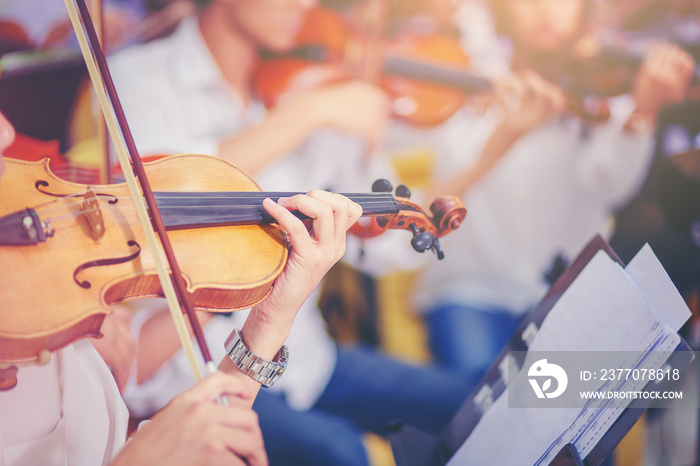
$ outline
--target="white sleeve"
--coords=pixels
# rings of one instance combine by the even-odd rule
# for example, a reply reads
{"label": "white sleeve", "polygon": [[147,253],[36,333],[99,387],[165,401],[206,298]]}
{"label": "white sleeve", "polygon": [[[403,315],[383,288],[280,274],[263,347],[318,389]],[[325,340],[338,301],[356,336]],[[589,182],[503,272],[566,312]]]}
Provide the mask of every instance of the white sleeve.
{"label": "white sleeve", "polygon": [[498,110],[492,109],[482,114],[477,114],[473,109],[465,108],[444,124],[438,158],[435,169],[435,180],[439,182],[454,177],[456,172],[468,169],[478,161],[489,138],[493,132],[496,124],[501,118]]}
{"label": "white sleeve", "polygon": [[619,207],[629,201],[640,189],[650,166],[653,155],[653,135],[650,131],[633,134],[624,131],[623,127],[634,107],[634,102],[631,96],[624,96],[611,101],[612,116],[608,123],[593,129],[588,141],[584,142],[583,152],[575,162],[578,181],[582,187],[593,195],[605,195],[612,206]]}
{"label": "white sleeve", "polygon": [[[200,136],[185,125],[197,117],[191,114],[197,110],[181,103],[181,96],[176,94],[177,86],[169,81],[173,78],[164,71],[148,78],[141,75],[140,68],[141,57],[131,58],[130,50],[110,58],[110,68],[118,95],[137,148],[141,156],[156,155],[171,155],[189,153],[217,155],[220,140],[211,133],[202,132]],[[167,69],[166,57],[154,57],[163,61],[162,68]],[[157,66],[148,65],[147,70],[159,69]]]}
{"label": "white sleeve", "polygon": [[[149,416],[166,406],[174,397],[194,386],[195,382],[188,360],[183,350],[179,349],[176,353],[155,372],[151,378],[141,384],[137,384],[135,371],[122,395],[131,413],[138,418]],[[202,328],[213,360],[217,364],[225,356],[224,342],[233,328],[242,326],[249,310],[234,312],[230,317],[224,314],[216,316]],[[132,324],[132,335],[136,341],[145,322],[156,314],[169,311],[162,309],[166,302],[160,298],[150,298],[133,302],[140,303],[141,308],[137,311]],[[203,366],[201,356],[194,340],[196,358],[200,363],[200,370]]]}

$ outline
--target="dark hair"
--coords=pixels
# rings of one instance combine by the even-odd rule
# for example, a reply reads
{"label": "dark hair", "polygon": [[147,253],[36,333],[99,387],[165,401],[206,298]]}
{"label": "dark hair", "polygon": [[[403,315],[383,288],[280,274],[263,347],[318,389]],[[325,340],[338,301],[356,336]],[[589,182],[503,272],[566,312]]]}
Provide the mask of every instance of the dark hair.
{"label": "dark hair", "polygon": [[[493,13],[496,31],[501,34],[511,37],[512,33],[510,26],[512,21],[518,18],[512,18],[512,15],[508,12],[507,3],[514,0],[490,0],[491,8]],[[592,0],[583,0],[583,10],[581,20],[581,26],[585,28],[591,16]]]}

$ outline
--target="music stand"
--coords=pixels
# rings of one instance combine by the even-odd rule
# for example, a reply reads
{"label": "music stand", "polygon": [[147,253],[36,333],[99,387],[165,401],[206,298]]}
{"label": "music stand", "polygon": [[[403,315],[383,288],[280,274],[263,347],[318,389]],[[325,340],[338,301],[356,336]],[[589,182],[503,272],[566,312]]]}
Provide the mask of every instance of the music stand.
{"label": "music stand", "polygon": [[[482,417],[474,398],[487,384],[492,391],[494,400],[504,393],[506,386],[500,374],[499,366],[510,351],[527,351],[527,347],[520,336],[527,327],[533,324],[540,328],[548,314],[559,299],[598,251],[604,250],[614,261],[624,265],[609,245],[600,237],[595,237],[584,249],[552,286],[542,300],[525,318],[514,335],[501,352],[496,360],[472,392],[443,433],[438,437],[432,436],[411,426],[394,426],[388,434],[395,456],[397,466],[443,466],[467,439]],[[649,406],[652,400],[640,400],[627,407],[585,459],[581,459],[571,444],[563,445],[559,453],[551,464],[556,466],[581,465],[597,465],[605,459]],[[694,355],[686,342],[682,341],[667,363],[673,368],[684,369],[692,360]],[[645,386],[643,390],[658,390],[664,387],[650,383]]]}

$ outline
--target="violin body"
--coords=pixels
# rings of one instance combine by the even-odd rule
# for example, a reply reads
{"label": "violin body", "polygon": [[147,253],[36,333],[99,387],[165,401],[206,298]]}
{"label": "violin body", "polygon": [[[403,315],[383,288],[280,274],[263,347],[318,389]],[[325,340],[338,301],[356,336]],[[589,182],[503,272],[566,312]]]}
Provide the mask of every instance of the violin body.
{"label": "violin body", "polygon": [[[437,78],[434,83],[429,79],[410,76],[410,69],[404,77],[398,69],[392,70],[390,63],[400,63],[390,57],[385,69],[390,72],[382,74],[381,85],[393,99],[392,110],[397,117],[417,126],[428,127],[439,125],[454,115],[464,104],[469,92],[477,92],[484,89],[478,86],[474,88],[446,85]],[[391,55],[404,59],[403,63],[408,63],[407,59],[415,63],[424,63],[426,69],[453,71],[465,75],[470,65],[470,59],[463,51],[456,39],[445,35],[413,35],[401,36],[391,44]]]}
{"label": "violin body", "polygon": [[350,79],[367,79],[378,84],[391,97],[393,116],[418,126],[433,126],[448,120],[463,104],[468,92],[484,90],[481,82],[474,86],[468,74],[469,59],[455,38],[442,34],[403,34],[394,39],[373,43],[367,38],[347,27],[340,16],[331,10],[318,8],[309,11],[296,40],[295,48],[290,54],[271,56],[259,64],[254,84],[259,97],[269,108],[289,94]]}
{"label": "violin body", "polygon": [[[4,264],[0,277],[0,291],[4,308],[13,312],[3,312],[0,334],[0,362],[35,361],[42,350],[53,351],[86,336],[97,336],[104,317],[110,313],[109,305],[122,301],[144,297],[163,296],[153,261],[126,186],[122,184],[90,187],[95,197],[90,200],[98,203],[104,227],[103,237],[96,239],[95,219],[81,213],[87,186],[61,180],[48,169],[48,160],[33,163],[6,159],[6,172],[0,185],[0,216],[35,206],[38,215],[53,219],[49,228],[56,231],[47,241],[24,247],[0,246],[0,263]],[[194,305],[197,309],[224,312],[250,307],[267,296],[274,280],[284,267],[288,253],[287,242],[276,225],[245,225],[172,230],[168,233]],[[200,155],[172,157],[146,164],[148,176],[155,191],[259,191],[260,187],[246,174],[231,164],[215,157]],[[86,266],[96,261],[105,261],[98,265]],[[76,194],[74,198],[54,196]]]}

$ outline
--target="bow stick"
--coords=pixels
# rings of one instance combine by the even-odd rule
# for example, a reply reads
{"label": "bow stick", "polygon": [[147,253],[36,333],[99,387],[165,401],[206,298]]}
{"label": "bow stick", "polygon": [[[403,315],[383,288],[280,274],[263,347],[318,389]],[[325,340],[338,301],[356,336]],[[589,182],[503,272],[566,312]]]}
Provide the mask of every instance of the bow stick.
{"label": "bow stick", "polygon": [[[213,362],[200,325],[194,310],[159,211],[128,125],[109,71],[104,53],[100,47],[94,27],[84,0],[64,0],[91,78],[103,114],[118,155],[120,164],[131,196],[135,206],[158,272],[158,276],[179,336],[183,349],[187,355],[195,380],[201,379],[202,375],[194,355],[194,349],[188,333],[179,303],[183,305],[207,368],[210,373],[216,372],[216,367]],[[170,278],[163,256],[163,252],[172,272]],[[158,246],[156,231],[160,239],[162,249]],[[142,196],[137,183],[136,176],[143,192]],[[128,157],[130,157],[136,177],[133,172]]]}
{"label": "bow stick", "polygon": [[[107,136],[107,128],[105,118],[102,114],[102,111],[98,108],[96,112],[96,122],[98,146],[102,149],[102,161],[99,165],[99,180],[100,184],[110,184],[110,171],[109,144]],[[95,18],[94,25],[99,43],[103,53],[107,55],[107,47],[104,16],[103,0],[92,0],[92,6]]]}

